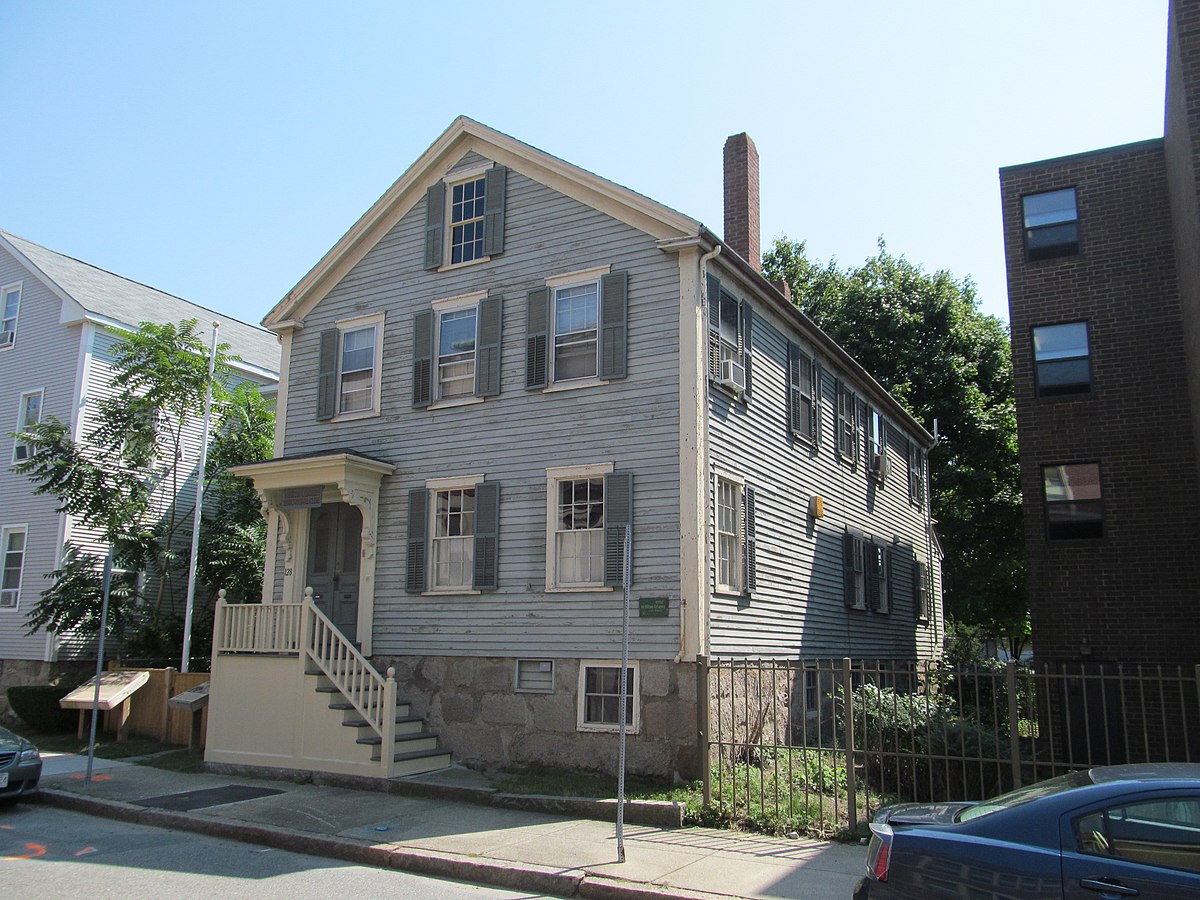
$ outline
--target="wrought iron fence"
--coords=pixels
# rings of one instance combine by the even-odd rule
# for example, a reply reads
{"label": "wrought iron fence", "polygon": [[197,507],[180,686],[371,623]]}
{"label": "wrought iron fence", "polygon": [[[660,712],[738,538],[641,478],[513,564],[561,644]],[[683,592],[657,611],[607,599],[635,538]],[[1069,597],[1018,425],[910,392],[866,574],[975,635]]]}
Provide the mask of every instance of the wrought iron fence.
{"label": "wrought iron fence", "polygon": [[935,662],[835,659],[788,660],[719,658],[706,662],[708,719],[705,801],[726,815],[778,831],[803,830],[828,833],[857,824],[885,803],[913,800],[981,799],[1070,770],[1104,764],[1197,760],[1200,753],[1200,667],[987,663],[971,669],[950,669]]}

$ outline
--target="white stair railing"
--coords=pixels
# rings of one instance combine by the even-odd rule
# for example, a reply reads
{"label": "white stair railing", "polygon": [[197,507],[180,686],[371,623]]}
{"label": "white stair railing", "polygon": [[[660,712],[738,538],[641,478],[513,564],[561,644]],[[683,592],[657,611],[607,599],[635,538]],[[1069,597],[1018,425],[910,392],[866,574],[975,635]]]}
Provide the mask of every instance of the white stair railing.
{"label": "white stair railing", "polygon": [[394,668],[388,668],[386,678],[380,675],[370,663],[315,604],[312,587],[305,588],[300,640],[307,656],[340,692],[381,739],[381,765],[386,774],[391,774],[395,750],[396,686]]}
{"label": "white stair railing", "polygon": [[303,604],[229,604],[226,599],[226,592],[223,588],[218,594],[215,628],[214,652],[223,653],[298,654],[300,646],[300,629]]}

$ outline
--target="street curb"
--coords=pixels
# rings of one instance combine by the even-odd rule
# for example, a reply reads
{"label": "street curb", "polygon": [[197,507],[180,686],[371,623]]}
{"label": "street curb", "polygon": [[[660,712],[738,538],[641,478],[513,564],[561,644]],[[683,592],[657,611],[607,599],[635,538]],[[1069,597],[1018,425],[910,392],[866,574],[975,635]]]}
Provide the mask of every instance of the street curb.
{"label": "street curb", "polygon": [[594,875],[578,869],[561,869],[531,864],[482,859],[477,857],[384,844],[371,844],[284,829],[138,806],[127,802],[89,797],[43,787],[40,792],[42,802],[59,808],[117,820],[269,846],[276,849],[327,857],[379,868],[395,868],[413,873],[570,898],[579,897],[588,900],[713,900],[730,896],[689,891],[655,884]]}

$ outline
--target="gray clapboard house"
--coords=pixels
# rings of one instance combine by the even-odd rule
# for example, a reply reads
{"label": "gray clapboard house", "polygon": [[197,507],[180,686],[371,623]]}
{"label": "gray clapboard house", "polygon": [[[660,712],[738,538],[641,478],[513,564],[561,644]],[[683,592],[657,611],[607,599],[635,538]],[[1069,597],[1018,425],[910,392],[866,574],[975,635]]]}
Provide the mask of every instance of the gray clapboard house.
{"label": "gray clapboard house", "polygon": [[[203,328],[214,319],[220,323],[220,336],[240,358],[234,373],[273,390],[278,376],[279,350],[277,338],[268,332],[111,273],[0,230],[0,423],[0,433],[16,432],[25,425],[52,416],[70,424],[77,439],[88,431],[90,410],[111,389],[111,349],[122,331],[132,331],[144,320],[161,323],[197,319]],[[0,547],[4,569],[0,582],[0,704],[6,705],[3,688],[13,683],[46,681],[55,662],[71,658],[82,650],[75,641],[43,632],[26,635],[26,619],[69,542],[96,550],[96,539],[78,527],[71,517],[58,512],[54,497],[33,495],[28,477],[11,472],[9,465],[24,458],[28,449],[7,436],[0,445]],[[194,435],[198,452],[199,427]]]}
{"label": "gray clapboard house", "polygon": [[274,523],[263,605],[228,605],[218,611],[206,760],[210,763],[388,776],[446,765],[593,767],[612,757],[618,720],[625,526],[631,530],[630,768],[647,773],[696,772],[701,659],[719,656],[925,658],[939,653],[943,629],[938,551],[928,508],[926,457],[933,438],[853,360],[764,279],[758,267],[757,154],[745,134],[726,145],[726,241],[691,218],[469,119],[459,117],[264,319],[284,345],[275,459],[239,470],[253,480]]}

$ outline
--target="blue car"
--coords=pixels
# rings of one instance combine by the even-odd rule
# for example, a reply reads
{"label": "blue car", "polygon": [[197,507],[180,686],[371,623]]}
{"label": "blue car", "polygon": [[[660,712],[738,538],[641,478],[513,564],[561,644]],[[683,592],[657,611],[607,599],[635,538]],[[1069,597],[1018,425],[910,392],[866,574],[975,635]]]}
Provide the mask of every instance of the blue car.
{"label": "blue car", "polygon": [[856,886],[853,900],[935,900],[939,898],[982,900],[1104,900],[1137,897],[1147,900],[1200,900],[1200,764],[1163,764],[1098,767],[1059,776],[986,801],[899,805],[881,810],[872,821],[865,876]]}
{"label": "blue car", "polygon": [[0,802],[10,803],[36,792],[42,768],[42,761],[38,749],[26,739],[17,735],[5,728],[0,727]]}

